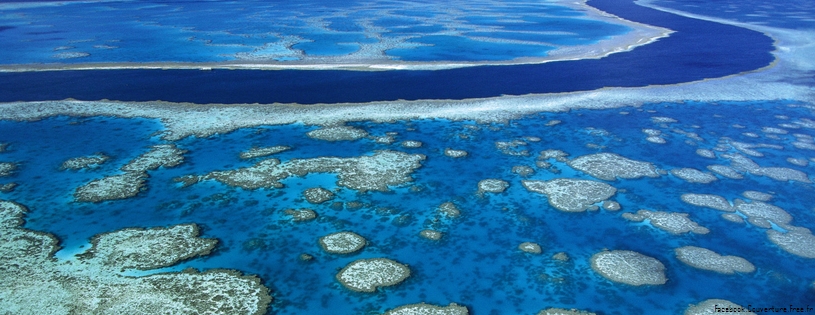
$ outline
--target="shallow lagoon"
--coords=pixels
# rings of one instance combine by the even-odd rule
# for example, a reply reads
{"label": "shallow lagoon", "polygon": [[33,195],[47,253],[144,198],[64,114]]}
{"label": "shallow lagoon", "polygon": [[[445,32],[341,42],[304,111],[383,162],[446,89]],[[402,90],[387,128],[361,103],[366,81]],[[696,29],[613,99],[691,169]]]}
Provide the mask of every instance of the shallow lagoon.
{"label": "shallow lagoon", "polygon": [[[414,56],[424,53],[390,53],[389,49],[409,50],[417,48],[411,42],[432,42],[435,50],[449,51],[444,59],[429,60],[476,61],[507,61],[519,58],[546,56],[546,50],[529,51],[524,43],[502,43],[507,47],[500,52],[490,51],[482,55],[478,53],[484,46],[492,43],[469,38],[465,31],[518,30],[546,31],[550,29],[591,27],[592,32],[581,35],[584,40],[579,43],[559,42],[555,44],[569,46],[588,44],[627,33],[630,29],[615,24],[585,19],[585,11],[556,3],[541,3],[534,5],[496,1],[481,3],[464,2],[440,4],[416,2],[393,3],[388,1],[364,2],[357,1],[338,3],[328,1],[314,0],[295,3],[270,3],[261,1],[176,3],[166,2],[148,4],[136,1],[106,2],[68,2],[14,3],[0,4],[0,29],[4,43],[0,56],[3,64],[59,63],[72,64],[123,62],[219,62],[240,60],[267,61],[314,61],[329,56],[343,62],[355,62],[377,60],[428,61]],[[511,15],[520,18],[523,25],[493,23]],[[433,41],[439,35],[461,37],[455,41]],[[366,44],[376,44],[373,53],[362,47]],[[482,15],[483,20],[469,19],[470,15]],[[360,51],[367,52],[362,57],[351,55]],[[536,40],[535,45],[554,44]]]}
{"label": "shallow lagoon", "polygon": [[[468,306],[473,314],[533,314],[546,306],[586,309],[611,314],[679,314],[687,305],[709,298],[724,298],[740,304],[805,304],[813,298],[811,282],[815,275],[807,260],[784,252],[770,242],[761,228],[723,220],[719,211],[684,204],[678,196],[686,192],[718,194],[732,201],[747,190],[776,193],[770,203],[783,208],[794,217],[792,224],[814,229],[813,184],[780,182],[748,174],[742,181],[722,177],[710,184],[692,184],[672,176],[606,182],[622,190],[610,199],[620,202],[623,210],[568,213],[558,211],[548,205],[546,197],[526,191],[520,184],[520,179],[593,178],[562,163],[551,160],[561,173],[534,166],[538,151],[557,148],[575,156],[610,151],[632,159],[652,162],[660,169],[691,167],[703,170],[710,164],[728,165],[728,160],[703,158],[694,152],[699,148],[713,148],[722,136],[746,143],[780,143],[785,149],[758,149],[766,156],[753,159],[763,166],[783,166],[806,172],[813,181],[813,162],[804,167],[785,162],[787,157],[812,157],[812,152],[791,147],[792,133],[813,134],[812,129],[798,128],[775,140],[760,129],[810,116],[812,108],[791,108],[783,101],[727,104],[681,103],[651,104],[642,107],[536,115],[502,124],[477,124],[465,121],[429,120],[388,123],[351,123],[375,136],[397,131],[393,144],[378,144],[371,139],[337,142],[316,141],[304,135],[315,127],[296,125],[249,128],[201,139],[188,137],[175,143],[187,152],[182,166],[150,172],[146,191],[131,199],[93,204],[71,202],[73,189],[92,179],[116,173],[116,169],[161,140],[154,135],[163,127],[156,121],[142,119],[57,117],[31,123],[0,121],[0,143],[10,143],[0,160],[21,162],[17,173],[0,181],[20,183],[12,193],[0,193],[0,198],[14,200],[30,207],[25,227],[56,234],[66,249],[57,255],[67,258],[95,234],[135,226],[150,227],[195,222],[202,226],[202,236],[221,240],[214,255],[189,261],[168,269],[229,267],[261,276],[276,298],[270,314],[318,313],[329,307],[338,314],[380,312],[399,305],[423,301],[443,305],[454,302]],[[361,193],[335,186],[336,175],[316,174],[285,179],[286,188],[244,191],[209,180],[183,189],[171,180],[175,177],[248,166],[263,158],[242,161],[237,155],[249,147],[288,145],[294,148],[272,156],[284,160],[330,155],[350,157],[385,149],[424,154],[428,157],[413,175],[415,181],[386,192]],[[611,283],[590,270],[587,258],[604,248],[635,250],[658,259],[667,266],[668,285],[637,287]],[[413,275],[404,283],[372,293],[355,293],[343,288],[334,278],[337,269],[358,258],[388,257],[409,265]],[[672,249],[688,245],[704,247],[724,254],[744,257],[758,268],[755,273],[726,275],[694,269],[676,260]],[[690,213],[690,218],[712,231],[705,235],[672,235],[643,223],[628,222],[620,214],[642,209]],[[371,242],[361,252],[347,256],[326,254],[320,249],[317,238],[341,230],[352,230]],[[300,195],[304,189],[319,186],[335,191],[340,202],[360,201],[371,206],[355,209],[308,204]],[[98,169],[76,172],[57,170],[64,159],[103,152],[113,158]],[[478,181],[486,178],[500,178],[511,184],[505,193],[476,195]],[[541,142],[527,141],[515,151],[529,150],[530,156],[506,155],[493,142],[519,140],[529,136],[540,137]],[[286,208],[310,207],[319,214],[315,221],[294,222],[282,212]],[[447,200],[455,203],[463,214],[457,219],[439,219],[434,209]],[[642,128],[660,129],[667,144],[648,143]],[[544,247],[541,256],[521,252],[516,246],[530,240]],[[418,236],[427,227],[445,233],[436,243]],[[524,178],[510,171],[514,165],[532,166],[536,173]],[[468,151],[466,158],[448,158],[442,153],[447,147]],[[401,140],[422,141],[423,146],[413,149],[400,147]],[[671,117],[679,122],[660,125],[651,117]],[[790,119],[758,120],[769,111]],[[550,257],[564,251],[571,259],[564,264]],[[304,252],[315,256],[314,261],[302,262],[297,257]],[[676,130],[697,133],[703,140],[689,138]],[[751,131],[761,135],[758,139],[743,135]],[[550,120],[561,120],[561,124],[546,126]],[[54,187],[53,193],[37,187]]]}

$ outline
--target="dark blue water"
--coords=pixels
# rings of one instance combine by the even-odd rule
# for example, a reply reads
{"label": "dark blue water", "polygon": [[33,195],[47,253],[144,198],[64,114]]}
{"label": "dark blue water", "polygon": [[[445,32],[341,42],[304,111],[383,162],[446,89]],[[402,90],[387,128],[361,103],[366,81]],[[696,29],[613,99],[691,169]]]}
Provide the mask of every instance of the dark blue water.
{"label": "dark blue water", "polygon": [[689,0],[678,1],[674,0],[657,0],[655,4],[666,7],[702,15],[719,17],[748,23],[795,29],[815,29],[815,2],[808,0],[772,1],[754,0],[719,0],[715,1]]}
{"label": "dark blue water", "polygon": [[61,71],[0,74],[0,101],[58,100],[62,99],[142,101],[157,100],[202,103],[271,103],[276,102],[310,104],[316,103],[365,102],[404,99],[457,99],[538,93],[591,90],[611,86],[629,87],[678,83],[724,76],[756,69],[768,65],[772,60],[773,41],[761,33],[732,26],[687,18],[638,6],[629,1],[591,0],[590,5],[630,20],[673,29],[676,33],[655,43],[600,59],[557,62],[535,65],[503,66],[488,66],[438,71],[399,71],[377,72],[335,71],[250,71],[216,70],[212,71],[176,70]]}

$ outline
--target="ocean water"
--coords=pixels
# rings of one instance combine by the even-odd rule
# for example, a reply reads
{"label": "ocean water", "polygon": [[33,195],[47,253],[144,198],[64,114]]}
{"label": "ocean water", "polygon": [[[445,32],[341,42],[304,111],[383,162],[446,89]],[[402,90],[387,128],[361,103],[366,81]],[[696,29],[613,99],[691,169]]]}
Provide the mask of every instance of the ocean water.
{"label": "ocean water", "polygon": [[[194,268],[202,270],[228,268],[259,276],[275,298],[268,314],[377,314],[401,305],[422,302],[443,305],[453,302],[467,306],[471,314],[535,314],[546,307],[578,308],[606,315],[681,314],[689,304],[716,297],[751,306],[815,306],[813,260],[791,255],[768,240],[765,229],[723,220],[720,211],[687,205],[679,199],[683,193],[713,193],[734,201],[749,189],[774,195],[770,202],[793,215],[792,225],[815,230],[815,185],[746,174],[740,181],[719,176],[710,184],[689,183],[667,173],[658,178],[605,181],[619,190],[611,199],[620,203],[623,210],[564,213],[550,206],[546,196],[524,190],[520,180],[566,178],[599,180],[552,159],[553,170],[535,166],[539,151],[560,148],[572,157],[609,151],[668,170],[732,163],[721,155],[738,151],[729,147],[712,160],[694,153],[727,141],[781,145],[784,149],[758,148],[764,157],[750,157],[763,167],[786,167],[806,173],[815,182],[815,153],[793,147],[794,134],[812,135],[813,104],[782,100],[747,102],[675,102],[634,107],[536,114],[503,123],[482,124],[441,119],[349,124],[378,137],[396,131],[396,142],[382,145],[369,138],[334,143],[312,139],[305,134],[318,127],[299,124],[246,128],[204,138],[190,137],[172,143],[187,151],[183,165],[150,171],[146,189],[130,199],[92,204],[73,200],[74,189],[93,180],[118,173],[121,166],[160,143],[164,126],[156,119],[52,117],[30,122],[0,121],[0,144],[9,144],[0,161],[19,164],[15,174],[0,178],[0,184],[17,183],[16,189],[0,196],[28,206],[24,227],[53,234],[61,241],[57,259],[67,259],[86,250],[91,236],[120,229],[198,223],[202,236],[220,240],[214,253],[150,272],[125,271],[129,276]],[[137,1],[18,4],[0,3],[0,63],[209,61],[250,60],[304,61],[311,57],[341,59],[382,38],[399,43],[381,51],[383,57],[414,61],[485,61],[544,55],[556,45],[581,46],[630,31],[624,27],[584,19],[584,12],[557,5],[519,1],[450,2],[312,1],[289,2],[239,1],[180,2]],[[141,101],[159,100],[200,103],[329,103],[416,99],[455,99],[681,83],[736,74],[761,68],[772,62],[773,40],[761,33],[722,24],[691,19],[637,6],[628,1],[592,0],[588,4],[627,19],[675,30],[669,38],[606,58],[531,65],[478,67],[436,71],[243,71],[151,70],[0,73],[0,102],[66,99]],[[362,193],[336,185],[336,174],[314,174],[284,179],[285,188],[246,190],[207,180],[183,189],[173,178],[246,167],[271,157],[285,161],[323,156],[356,157],[387,149],[427,156],[408,184],[390,187],[391,191]],[[784,28],[811,29],[813,6],[808,2],[658,0],[655,4],[693,13]],[[589,257],[605,249],[633,250],[656,258],[668,268],[666,285],[637,287],[610,282],[590,269]],[[335,280],[336,272],[356,259],[387,257],[409,265],[413,275],[403,283],[371,293],[350,292]],[[744,257],[758,268],[753,273],[726,275],[691,268],[675,258],[673,249],[689,245],[707,248],[721,254]],[[672,235],[645,223],[628,222],[621,215],[642,209],[686,213],[711,233]],[[317,238],[338,231],[355,231],[370,242],[362,251],[349,255],[328,255],[319,246]],[[98,168],[80,171],[59,171],[63,160],[99,153],[112,157]],[[241,161],[237,154],[251,147],[286,145],[293,149],[270,156]],[[336,192],[335,200],[315,206],[302,199],[303,190],[319,186]],[[477,182],[495,177],[511,184],[504,193],[478,195]],[[311,222],[293,222],[283,211],[292,208],[312,208],[319,216]],[[435,209],[443,202],[455,202],[463,215],[453,219],[438,216]],[[523,242],[536,242],[544,249],[541,255],[526,254],[516,247]],[[660,130],[666,144],[647,143],[644,128]],[[526,143],[504,154],[494,142],[515,140]],[[441,241],[429,241],[418,235],[425,228],[443,232]],[[468,151],[468,157],[456,160],[443,155],[445,147]],[[526,177],[511,172],[513,166],[531,166],[536,172]],[[422,141],[421,148],[402,148],[403,140]],[[789,134],[763,133],[763,127],[785,128]],[[550,258],[559,251],[570,255],[565,264]],[[61,53],[90,53],[85,57],[58,59]],[[674,117],[675,123],[654,123],[653,117]],[[788,162],[788,158],[809,160],[805,167]],[[349,208],[352,200],[367,204],[361,209]],[[315,256],[311,262],[300,261],[303,253]]]}
{"label": "ocean water", "polygon": [[[8,151],[0,154],[0,160],[21,162],[17,173],[0,181],[20,183],[12,193],[0,193],[0,198],[19,202],[31,208],[24,227],[55,234],[64,249],[56,255],[63,258],[83,251],[92,235],[128,227],[152,227],[194,222],[202,226],[202,236],[220,239],[214,255],[193,259],[159,272],[187,268],[231,268],[260,276],[276,298],[268,314],[318,314],[330,309],[333,314],[374,314],[404,304],[423,302],[445,305],[454,302],[468,306],[472,314],[533,314],[545,307],[581,308],[604,314],[681,314],[688,304],[719,297],[744,305],[806,305],[815,299],[810,285],[815,273],[810,260],[791,255],[768,241],[763,228],[724,221],[718,211],[684,204],[678,197],[685,192],[718,194],[732,201],[748,189],[775,194],[771,202],[793,215],[792,225],[815,229],[815,188],[812,183],[780,182],[747,174],[741,181],[722,177],[710,184],[687,183],[671,175],[607,182],[621,190],[610,199],[620,202],[623,210],[567,213],[551,208],[545,196],[526,191],[520,183],[522,179],[594,178],[553,160],[560,174],[534,166],[538,151],[557,148],[575,156],[610,151],[632,159],[651,162],[663,170],[686,167],[704,170],[707,165],[730,163],[720,155],[714,160],[695,155],[696,148],[712,149],[723,136],[740,142],[779,144],[785,149],[758,149],[766,156],[753,159],[762,166],[784,166],[806,172],[812,181],[815,161],[804,167],[787,163],[786,158],[812,158],[812,151],[792,148],[793,132],[815,136],[813,129],[799,128],[774,138],[760,129],[812,117],[812,109],[790,101],[725,103],[659,103],[630,108],[533,115],[503,124],[477,124],[470,121],[420,120],[389,123],[350,123],[376,136],[397,131],[396,142],[387,146],[368,139],[338,142],[317,141],[304,135],[315,127],[296,125],[251,127],[205,138],[190,137],[174,143],[188,152],[182,165],[150,172],[146,191],[131,199],[94,204],[73,202],[73,189],[93,179],[115,174],[120,166],[162,141],[155,134],[163,129],[159,121],[144,119],[55,117],[32,122],[0,121],[0,143],[9,143]],[[248,166],[264,159],[240,160],[237,154],[254,146],[288,145],[294,149],[272,156],[283,161],[322,156],[360,156],[387,149],[428,156],[412,175],[414,182],[383,192],[360,193],[336,185],[336,175],[320,174],[284,179],[285,189],[242,190],[209,180],[183,189],[172,178]],[[656,258],[666,265],[669,282],[661,286],[635,287],[609,282],[589,269],[589,257],[605,248],[634,250]],[[409,265],[413,275],[403,283],[371,293],[355,293],[343,288],[333,277],[338,270],[355,259],[387,257]],[[688,245],[705,247],[722,254],[742,256],[757,266],[755,273],[723,275],[688,267],[675,258],[672,249]],[[705,235],[672,235],[643,223],[627,222],[620,214],[643,209],[690,213],[690,218],[712,231]],[[316,239],[324,235],[348,229],[365,237],[370,244],[357,254],[337,255],[323,253]],[[326,204],[310,205],[300,197],[303,190],[317,186],[336,191],[338,202],[360,201],[369,205],[358,210]],[[57,170],[63,160],[101,152],[112,158],[98,169],[75,172]],[[495,177],[511,183],[505,193],[477,195],[477,181]],[[532,136],[542,138],[539,142],[528,141],[514,152],[529,151],[529,156],[506,155],[498,150],[493,142],[519,140]],[[308,222],[293,222],[283,214],[284,208],[314,208],[319,218]],[[448,200],[456,204],[463,214],[457,219],[439,218],[434,209]],[[642,128],[661,129],[667,144],[647,143]],[[542,255],[523,254],[516,246],[527,241],[540,243]],[[421,238],[418,233],[427,227],[444,232],[442,240],[435,242]],[[442,155],[445,147],[469,151],[467,158],[455,159]],[[536,173],[525,178],[510,171],[515,164],[533,167]],[[422,148],[410,149],[399,146],[402,140],[422,141]],[[549,257],[558,252],[568,253],[570,261],[562,264]],[[651,121],[654,116],[675,118],[677,123],[659,124]],[[692,140],[678,131],[697,133],[704,141]],[[302,252],[315,256],[312,262],[298,261]],[[745,132],[758,133],[760,138],[746,137]],[[561,120],[561,124],[546,126],[550,120]]]}
{"label": "ocean water", "polygon": [[0,73],[0,101],[60,100],[64,99],[142,101],[158,100],[201,103],[293,103],[306,104],[428,99],[458,99],[589,90],[615,86],[638,87],[659,84],[670,84],[714,78],[750,71],[769,65],[773,60],[773,40],[761,33],[733,26],[688,18],[638,6],[632,3],[607,0],[591,0],[589,4],[627,19],[674,30],[671,36],[633,50],[599,59],[588,59],[528,65],[475,67],[433,71],[335,71],[165,70],[57,71]]}
{"label": "ocean water", "polygon": [[804,0],[797,0],[778,2],[756,1],[758,0],[736,1],[729,0],[719,1],[689,1],[659,0],[653,2],[660,6],[676,9],[687,12],[724,18],[731,20],[755,24],[794,29],[812,29],[815,25],[815,18],[813,14],[815,10],[815,3]]}

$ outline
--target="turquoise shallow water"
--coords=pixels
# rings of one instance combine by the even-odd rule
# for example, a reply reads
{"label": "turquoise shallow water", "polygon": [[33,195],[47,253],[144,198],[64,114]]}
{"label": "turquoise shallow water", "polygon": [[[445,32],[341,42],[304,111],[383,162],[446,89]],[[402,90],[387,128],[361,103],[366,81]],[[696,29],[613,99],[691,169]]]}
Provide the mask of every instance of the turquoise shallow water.
{"label": "turquoise shallow water", "polygon": [[[362,46],[388,39],[374,51],[364,50],[369,58],[415,61],[446,61],[510,60],[522,57],[536,57],[545,55],[546,50],[528,50],[525,43],[503,43],[500,52],[490,50],[478,53],[493,43],[468,38],[467,31],[487,32],[496,30],[545,32],[565,28],[579,31],[580,42],[547,43],[545,38],[530,38],[539,45],[584,45],[629,31],[626,27],[584,19],[584,13],[579,10],[549,3],[528,4],[505,1],[445,3],[370,1],[350,1],[336,2],[321,0],[299,1],[295,3],[252,1],[146,2],[141,1],[0,3],[0,39],[3,43],[0,58],[2,64],[134,62],[215,62],[235,60],[284,61],[307,60],[311,57],[346,57],[360,50]],[[415,50],[414,42],[435,44],[433,48],[420,47],[417,53],[389,53],[388,49]],[[416,58],[416,54],[439,57],[435,50],[448,51],[441,59]],[[457,40],[436,41],[439,35],[453,37]],[[507,15],[522,23],[503,23]]]}
{"label": "turquoise shallow water", "polygon": [[[686,192],[718,194],[732,200],[748,189],[775,193],[771,202],[793,215],[793,225],[815,229],[814,184],[776,181],[747,174],[741,181],[722,177],[710,184],[689,184],[669,174],[661,177],[606,182],[622,190],[612,198],[623,206],[620,212],[563,213],[549,206],[545,196],[527,192],[511,169],[515,164],[533,167],[536,172],[527,179],[594,178],[555,161],[559,175],[534,166],[538,151],[557,148],[575,156],[611,151],[632,159],[652,162],[660,169],[691,167],[704,170],[707,165],[730,163],[723,158],[709,159],[694,154],[697,148],[712,148],[722,136],[746,143],[783,144],[784,150],[758,149],[766,156],[753,159],[761,165],[786,167],[806,172],[813,181],[813,161],[806,168],[786,162],[786,157],[813,158],[813,151],[792,148],[793,133],[815,135],[815,130],[801,127],[775,139],[760,131],[764,127],[798,123],[813,115],[811,108],[790,108],[786,102],[714,103],[657,103],[635,108],[534,115],[502,124],[477,124],[466,121],[428,120],[387,123],[350,123],[376,136],[398,131],[394,144],[378,144],[369,139],[331,143],[308,138],[304,134],[316,127],[295,125],[248,128],[206,138],[188,138],[175,143],[186,151],[185,163],[174,168],[151,171],[146,190],[133,199],[93,204],[72,202],[73,189],[91,180],[116,173],[118,168],[162,141],[155,133],[163,129],[158,121],[143,119],[55,117],[34,122],[0,121],[0,142],[10,144],[0,161],[21,163],[13,176],[0,178],[0,184],[14,182],[21,185],[12,193],[0,193],[0,199],[14,200],[30,207],[25,227],[55,234],[66,249],[59,256],[79,251],[94,234],[135,226],[148,227],[194,222],[202,226],[202,236],[221,240],[213,255],[191,260],[166,270],[229,268],[260,275],[275,297],[270,314],[318,314],[330,309],[333,314],[378,313],[399,305],[423,301],[436,304],[462,303],[474,314],[533,314],[546,307],[580,308],[607,314],[681,314],[688,304],[719,297],[744,305],[806,305],[815,299],[811,285],[815,275],[811,260],[791,255],[772,244],[761,228],[724,221],[718,211],[683,204],[678,197]],[[247,191],[208,181],[183,189],[171,180],[179,176],[249,166],[264,158],[242,161],[237,154],[253,146],[290,145],[293,149],[273,156],[282,160],[328,156],[354,157],[385,149],[427,155],[411,184],[392,188],[392,192],[361,193],[335,185],[336,175],[316,174],[283,180],[287,188]],[[634,250],[659,259],[667,268],[667,285],[635,287],[609,282],[588,268],[589,257],[605,248]],[[355,259],[385,256],[409,265],[413,275],[400,285],[365,294],[347,291],[334,278],[336,271]],[[722,254],[742,256],[758,267],[755,273],[723,275],[691,268],[674,258],[673,249],[685,245],[703,246]],[[706,235],[672,235],[645,224],[625,221],[620,214],[644,209],[690,213],[690,218],[712,231]],[[346,256],[325,254],[316,241],[322,235],[348,229],[368,238],[369,245],[359,253]],[[338,191],[336,201],[361,201],[370,205],[361,209],[332,208],[330,203],[313,206],[302,200],[301,191],[318,186]],[[69,172],[57,170],[63,160],[101,152],[113,157],[96,170]],[[496,177],[511,183],[506,193],[476,196],[477,181]],[[541,142],[527,141],[515,151],[527,150],[531,156],[509,156],[497,150],[493,142],[519,140],[529,136],[541,137]],[[309,207],[319,214],[315,221],[294,223],[283,214],[283,209]],[[463,211],[460,218],[436,220],[435,207],[450,200]],[[642,127],[662,130],[666,144],[646,143]],[[541,256],[520,252],[516,246],[530,240],[544,247]],[[428,227],[445,233],[439,242],[426,241],[417,234]],[[445,147],[469,151],[467,158],[453,159],[442,155]],[[399,146],[402,140],[419,140],[425,145],[415,150]],[[672,117],[679,122],[662,125],[652,122],[654,116]],[[550,258],[556,252],[566,252],[572,259],[564,264]],[[691,140],[676,130],[697,133],[704,141]],[[301,252],[316,256],[308,263],[297,260]],[[549,120],[561,120],[561,124],[546,126]],[[760,138],[751,138],[742,133],[755,132]]]}

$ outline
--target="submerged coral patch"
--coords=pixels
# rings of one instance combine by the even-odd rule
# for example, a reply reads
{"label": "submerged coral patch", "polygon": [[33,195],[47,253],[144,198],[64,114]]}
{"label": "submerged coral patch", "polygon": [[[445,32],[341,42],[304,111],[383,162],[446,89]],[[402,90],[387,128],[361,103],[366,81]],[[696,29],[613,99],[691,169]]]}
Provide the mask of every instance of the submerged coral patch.
{"label": "submerged coral patch", "polygon": [[725,274],[732,274],[737,272],[742,273],[749,273],[755,271],[755,266],[744,258],[735,256],[723,256],[708,249],[694,246],[686,246],[675,249],[676,258],[684,263],[695,268],[713,271]]}
{"label": "submerged coral patch", "polygon": [[689,182],[694,183],[699,183],[706,184],[717,180],[716,177],[708,173],[703,172],[693,168],[681,168],[679,169],[673,169],[669,172],[675,176]]}
{"label": "submerged coral patch", "polygon": [[375,155],[350,158],[322,157],[307,159],[294,159],[282,164],[278,159],[267,159],[249,167],[225,171],[217,171],[201,176],[183,177],[176,180],[191,184],[202,180],[213,179],[230,186],[240,187],[246,189],[271,188],[279,188],[284,187],[280,180],[293,176],[304,176],[310,173],[336,173],[338,177],[337,185],[361,191],[388,191],[390,185],[397,185],[412,181],[410,174],[419,167],[426,156],[419,154],[411,154],[395,151],[376,151]]}
{"label": "submerged coral patch", "polygon": [[768,201],[772,199],[773,195],[770,194],[757,191],[746,191],[741,194],[746,198],[757,201]]}
{"label": "submerged coral patch", "polygon": [[90,56],[90,53],[82,52],[62,52],[60,53],[54,54],[53,53],[52,58],[59,59],[71,59],[82,58]]}
{"label": "submerged coral patch", "polygon": [[720,165],[708,165],[707,169],[715,173],[730,179],[742,179],[744,176],[734,169],[728,166]]}
{"label": "submerged coral patch", "polygon": [[649,220],[650,224],[655,227],[673,234],[693,233],[698,234],[707,234],[711,231],[688,218],[689,214],[685,213],[668,212],[660,211],[639,210],[636,214],[632,213],[625,213],[621,216],[630,221],[640,222],[645,220]]}
{"label": "submerged coral patch", "polygon": [[746,157],[739,154],[723,155],[722,156],[731,160],[731,167],[742,172],[747,172],[759,176],[765,176],[778,181],[796,181],[806,183],[811,183],[806,173],[793,169],[782,167],[762,167],[749,158]]}
{"label": "submerged coral patch", "polygon": [[199,230],[196,224],[186,224],[165,228],[154,228],[148,229],[134,228],[120,230],[95,236],[91,241],[92,247],[86,252],[78,256],[80,260],[114,269],[134,269],[145,270],[169,266],[191,257],[208,255],[217,243],[217,240],[198,238]]}
{"label": "submerged coral patch", "polygon": [[406,140],[401,143],[401,146],[407,148],[419,148],[423,146],[423,143],[419,141],[411,140]]}
{"label": "submerged coral patch", "polygon": [[454,303],[452,303],[445,307],[422,303],[405,305],[395,308],[384,313],[381,315],[468,315],[469,313],[467,308]]}
{"label": "submerged coral patch", "polygon": [[522,251],[533,254],[539,254],[543,251],[542,250],[539,244],[532,242],[524,242],[519,245],[518,248]]}
{"label": "submerged coral patch", "polygon": [[501,193],[505,191],[509,187],[509,183],[505,181],[498,179],[485,179],[478,182],[478,191],[481,195],[486,192],[491,193]]}
{"label": "submerged coral patch", "polygon": [[608,199],[616,193],[616,188],[607,184],[600,182],[588,180],[570,179],[561,178],[547,181],[527,180],[522,181],[523,186],[530,191],[542,194],[547,195],[550,205],[561,211],[572,212],[580,212],[588,210],[594,204]]}
{"label": "submerged coral patch", "polygon": [[144,187],[148,176],[147,171],[157,170],[160,167],[173,167],[182,163],[185,150],[178,149],[175,145],[169,144],[165,145],[154,145],[149,152],[143,154],[132,160],[120,169],[126,173],[117,175],[108,176],[100,179],[94,180],[77,188],[74,194],[74,198],[80,202],[97,202],[124,199],[136,196]]}
{"label": "submerged coral patch", "polygon": [[438,207],[438,212],[448,217],[454,218],[459,216],[460,215],[460,211],[459,209],[454,203],[450,202],[445,202]]}
{"label": "submerged coral patch", "polygon": [[5,162],[0,162],[0,177],[8,176],[12,174],[17,168],[17,166],[15,163]]}
{"label": "submerged coral patch", "polygon": [[147,176],[143,173],[132,172],[128,172],[123,174],[110,176],[95,180],[77,188],[74,194],[74,198],[80,202],[96,202],[125,199],[136,196],[145,185]]}
{"label": "submerged coral patch", "polygon": [[514,140],[510,141],[496,141],[495,146],[501,153],[512,156],[528,156],[530,152],[524,148],[528,145],[525,141],[519,140]]}
{"label": "submerged coral patch", "polygon": [[632,179],[643,177],[659,177],[656,167],[651,163],[632,160],[613,153],[597,153],[578,157],[568,162],[571,167],[586,173],[594,177],[605,180],[612,181],[616,180],[617,178]]}
{"label": "submerged coral patch", "polygon": [[443,235],[443,233],[435,230],[429,229],[425,229],[421,231],[420,232],[420,236],[426,239],[437,241],[441,239]]}
{"label": "submerged coral patch", "polygon": [[655,116],[650,118],[653,123],[658,123],[662,124],[667,123],[674,123],[679,122],[675,119],[670,117],[659,116]]}
{"label": "submerged coral patch", "polygon": [[163,167],[167,168],[176,166],[181,164],[184,160],[183,155],[187,151],[179,149],[174,144],[154,145],[149,152],[141,155],[121,168],[121,170],[128,172],[144,172],[158,169],[159,167]]}
{"label": "submerged coral patch", "polygon": [[98,154],[94,155],[72,158],[67,160],[62,163],[60,169],[63,170],[77,170],[84,169],[95,168],[99,166],[109,160],[109,157],[103,154]]}
{"label": "submerged coral patch", "polygon": [[303,193],[303,195],[308,202],[314,204],[319,204],[325,202],[334,198],[335,194],[328,190],[321,187],[317,187],[313,188],[306,189]]}
{"label": "submerged coral patch", "polygon": [[521,165],[517,165],[519,166],[513,166],[512,169],[512,173],[517,174],[523,177],[526,177],[531,175],[535,173],[534,169],[530,167]]}
{"label": "submerged coral patch", "polygon": [[716,195],[708,194],[704,194],[686,193],[681,196],[681,200],[686,203],[696,206],[705,207],[722,211],[733,212],[735,211],[735,208],[731,205],[729,201],[723,197]]}
{"label": "submerged coral patch", "polygon": [[809,229],[798,227],[787,227],[788,231],[784,233],[771,229],[767,230],[767,235],[770,240],[782,249],[791,254],[806,258],[815,259],[815,235],[813,235]]}
{"label": "submerged coral patch", "polygon": [[787,162],[791,163],[791,164],[799,166],[804,167],[808,166],[809,162],[807,159],[803,158],[786,158]]}
{"label": "submerged coral patch", "polygon": [[709,299],[695,305],[691,305],[685,310],[684,315],[718,315],[717,308],[734,310],[738,311],[727,312],[728,314],[737,315],[756,315],[756,314],[747,310],[747,308],[727,300],[717,299]]}
{"label": "submerged coral patch", "polygon": [[743,217],[740,215],[736,213],[725,213],[721,215],[722,218],[728,221],[735,223],[743,224],[745,222]]}
{"label": "submerged coral patch", "polygon": [[537,315],[596,315],[596,313],[591,312],[587,311],[572,309],[553,308],[549,308],[540,311]]}
{"label": "submerged coral patch", "polygon": [[697,155],[707,158],[716,158],[716,156],[714,152],[710,150],[706,149],[697,149],[696,152]]}
{"label": "submerged coral patch", "polygon": [[198,238],[191,224],[164,229],[129,229],[103,234],[95,238],[93,252],[73,263],[66,263],[53,257],[58,248],[56,238],[52,235],[21,228],[22,217],[27,210],[22,205],[0,200],[0,277],[3,281],[0,309],[12,314],[134,314],[180,313],[207,314],[265,314],[271,301],[268,290],[256,276],[245,276],[236,271],[222,270],[211,270],[203,273],[190,269],[180,272],[171,272],[139,277],[124,276],[109,268],[166,266],[192,255],[203,254],[209,251],[212,240]]}
{"label": "submerged coral patch", "polygon": [[284,210],[284,213],[292,218],[292,220],[297,222],[306,221],[314,220],[317,216],[316,212],[311,209],[288,209]]}
{"label": "submerged coral patch", "polygon": [[368,136],[368,133],[364,130],[358,128],[347,126],[334,126],[330,127],[327,127],[311,131],[307,133],[308,137],[315,139],[327,141],[347,141],[356,140]]}
{"label": "submerged coral patch", "polygon": [[17,186],[17,184],[15,183],[7,183],[5,184],[0,184],[0,192],[12,192]]}
{"label": "submerged coral patch", "polygon": [[645,285],[659,285],[664,284],[668,281],[665,275],[665,266],[658,260],[654,258],[637,252],[625,250],[614,250],[612,251],[603,251],[593,255],[591,258],[591,268],[596,272],[607,279],[612,281],[636,286]]}
{"label": "submerged coral patch", "polygon": [[288,146],[272,146],[270,147],[253,147],[246,151],[240,153],[239,156],[242,159],[249,159],[271,155],[286,151],[292,148]]}
{"label": "submerged coral patch", "polygon": [[621,205],[618,202],[614,201],[607,200],[602,202],[602,208],[608,211],[617,211],[621,209]]}
{"label": "submerged coral patch", "polygon": [[352,262],[342,269],[336,276],[337,280],[344,286],[350,290],[362,292],[374,292],[378,287],[392,286],[400,283],[410,276],[410,270],[407,266],[392,260],[385,258],[375,258],[371,259],[363,259]]}
{"label": "submerged coral patch", "polygon": [[321,237],[319,240],[320,245],[326,252],[336,254],[347,254],[356,252],[362,249],[367,243],[366,239],[355,233],[346,231],[334,233]]}
{"label": "submerged coral patch", "polygon": [[747,216],[750,223],[757,226],[768,229],[772,227],[771,222],[782,227],[786,227],[792,220],[792,216],[783,209],[779,207],[760,201],[753,201],[749,203],[737,199],[734,203],[737,211]]}
{"label": "submerged coral patch", "polygon": [[448,148],[444,149],[444,154],[449,157],[454,158],[460,158],[468,156],[468,152],[463,150],[459,150]]}

